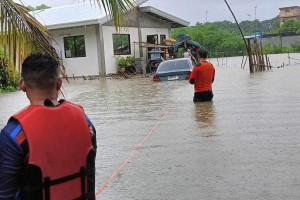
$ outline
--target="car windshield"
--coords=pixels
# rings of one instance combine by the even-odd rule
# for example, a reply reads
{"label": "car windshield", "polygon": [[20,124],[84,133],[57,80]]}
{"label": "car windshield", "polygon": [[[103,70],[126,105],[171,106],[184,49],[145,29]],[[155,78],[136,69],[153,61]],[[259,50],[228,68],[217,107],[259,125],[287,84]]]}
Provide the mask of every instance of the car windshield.
{"label": "car windshield", "polygon": [[171,61],[166,61],[161,63],[158,68],[157,72],[162,72],[177,71],[190,70],[191,68],[191,66],[188,60],[173,60]]}

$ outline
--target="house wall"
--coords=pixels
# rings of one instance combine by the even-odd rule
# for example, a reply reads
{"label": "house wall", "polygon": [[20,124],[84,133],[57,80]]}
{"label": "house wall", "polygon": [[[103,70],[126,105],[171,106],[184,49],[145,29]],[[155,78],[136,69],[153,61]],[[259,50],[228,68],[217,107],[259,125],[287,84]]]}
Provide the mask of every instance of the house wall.
{"label": "house wall", "polygon": [[[136,12],[132,12],[127,19],[127,27],[121,28],[117,33],[112,21],[110,21],[102,25],[94,25],[71,28],[54,30],[51,30],[51,34],[56,42],[52,42],[53,46],[61,52],[63,63],[66,69],[67,75],[73,77],[95,75],[103,75],[114,74],[118,72],[118,67],[115,59],[119,56],[114,56],[112,35],[115,33],[124,34],[130,34],[131,50],[131,55],[121,55],[122,57],[133,56],[141,59],[141,64],[146,72],[147,56],[147,48],[141,48],[143,54],[140,54],[140,48],[137,42],[147,42],[147,35],[158,35],[158,40],[160,39],[160,35],[166,35],[167,39],[170,34],[170,30],[171,26],[168,22],[161,20],[146,13],[138,14]],[[84,35],[85,39],[86,57],[70,58],[65,58],[64,45],[63,37],[76,36],[78,35]],[[140,26],[141,40],[139,38],[139,30],[138,25]]]}
{"label": "house wall", "polygon": [[[103,26],[103,37],[105,52],[105,60],[106,74],[115,73],[117,73],[118,67],[116,63],[116,58],[120,55],[114,55],[112,34],[117,33],[115,29],[115,27],[109,26]],[[138,42],[139,40],[138,32],[138,28],[136,27],[133,27],[129,28],[121,28],[119,34],[130,34],[131,50],[131,55],[121,55],[122,57],[133,56],[137,58],[140,58]],[[145,42],[147,41],[147,35],[153,35],[157,34],[158,36],[163,34],[167,37],[169,37],[169,29],[167,28],[143,28],[141,29],[142,37],[142,41]],[[143,53],[144,57],[142,58],[141,58],[144,69],[145,71],[147,55],[146,54],[146,48],[143,48]]]}
{"label": "house wall", "polygon": [[[113,74],[117,73],[118,69],[116,62],[117,56],[114,55],[113,47],[113,43],[112,34],[117,33],[114,26],[102,26],[101,36],[101,42],[103,40],[105,67],[105,74],[102,74],[103,70],[100,69],[101,63],[100,64],[101,59],[99,55],[99,47],[96,43],[100,41],[98,37],[100,36],[96,34],[96,30],[95,26],[87,26],[85,27],[81,27],[64,29],[56,30],[51,30],[51,33],[55,41],[56,42],[52,42],[53,46],[59,51],[68,76],[73,77],[95,75],[105,75],[113,73]],[[64,45],[63,37],[76,36],[78,35],[84,35],[85,39],[86,57],[70,58],[65,58]],[[121,28],[119,34],[130,34],[131,50],[131,55],[122,55],[122,57],[133,56],[137,58],[140,58],[139,48],[138,43],[139,42],[138,29],[137,27],[128,27],[124,28]],[[166,35],[167,39],[169,36],[169,28],[161,28],[141,28],[142,41],[145,42],[147,41],[147,35]],[[146,48],[142,48],[143,52],[142,63],[144,70],[146,69],[147,56],[146,52]]]}
{"label": "house wall", "polygon": [[300,18],[300,7],[296,6],[292,7],[280,8],[280,22],[283,23],[288,20],[294,19],[295,20],[299,20]]}
{"label": "house wall", "polygon": [[291,7],[287,8],[281,8],[280,11],[280,17],[292,17],[299,16],[300,14],[300,7]]}
{"label": "house wall", "polygon": [[[83,26],[85,27],[67,28],[69,29],[52,30],[50,32],[56,42],[52,42],[53,46],[61,52],[62,60],[64,65],[66,69],[67,76],[82,76],[95,75],[99,75],[100,71],[99,70],[99,63],[97,49],[96,29],[95,26]],[[86,57],[66,58],[65,59],[64,44],[63,38],[70,36],[76,36],[79,35],[84,35],[85,43]]]}
{"label": "house wall", "polygon": [[[160,39],[160,35],[166,35],[166,38],[170,37],[170,33],[171,25],[165,21],[152,16],[146,13],[138,12],[131,11],[129,15],[125,16],[127,17],[124,24],[128,28],[121,28],[120,31],[121,34],[130,34],[131,50],[131,56],[135,56],[135,58],[140,58],[142,67],[143,67],[145,73],[148,58],[147,57],[147,48],[141,48],[142,54],[140,52],[138,41],[147,42],[147,35],[158,35],[158,40]],[[113,21],[108,21],[103,27],[104,42],[105,52],[105,60],[106,74],[117,73],[118,67],[116,63],[116,57],[113,53],[112,34],[116,33]],[[138,32],[139,32],[138,26],[141,28],[141,40],[139,40]],[[122,55],[123,58],[129,55]],[[162,43],[159,40],[158,43]]]}
{"label": "house wall", "polygon": [[[106,74],[117,73],[118,69],[116,62],[116,58],[120,55],[114,55],[113,43],[113,39],[112,34],[117,33],[115,29],[115,27],[107,26],[103,26],[103,39],[105,51],[105,62]],[[134,42],[139,40],[138,39],[138,28],[121,28],[119,33],[117,34],[130,34],[131,50],[131,54],[129,55],[121,55],[122,57],[133,56],[138,55],[138,50],[136,46],[135,48]]]}
{"label": "house wall", "polygon": [[[171,37],[169,35],[169,29],[167,28],[143,28],[141,29],[142,35],[142,41],[145,42],[147,41],[147,35],[158,35],[158,40],[160,40],[160,35],[166,35],[166,39],[167,38]],[[146,48],[143,48],[143,56],[144,54],[143,60],[145,61],[144,64],[145,66],[148,59],[147,50]],[[158,45],[159,44],[163,41],[158,41]]]}

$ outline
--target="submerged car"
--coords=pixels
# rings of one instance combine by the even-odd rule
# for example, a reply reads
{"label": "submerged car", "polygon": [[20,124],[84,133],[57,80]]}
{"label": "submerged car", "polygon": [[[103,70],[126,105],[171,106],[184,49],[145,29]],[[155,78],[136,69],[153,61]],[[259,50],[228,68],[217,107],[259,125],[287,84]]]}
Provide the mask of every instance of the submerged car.
{"label": "submerged car", "polygon": [[183,80],[188,80],[190,77],[193,65],[191,59],[187,58],[180,58],[176,59],[166,60],[160,63],[154,76],[153,77],[153,81],[164,81]]}

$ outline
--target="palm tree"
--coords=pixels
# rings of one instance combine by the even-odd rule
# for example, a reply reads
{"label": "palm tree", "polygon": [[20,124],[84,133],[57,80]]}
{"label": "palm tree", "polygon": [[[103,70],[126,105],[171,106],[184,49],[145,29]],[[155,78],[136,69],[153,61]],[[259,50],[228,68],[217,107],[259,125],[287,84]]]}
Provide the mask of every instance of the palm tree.
{"label": "palm tree", "polygon": [[[7,55],[9,59],[12,63],[13,69],[8,69],[14,71],[16,67],[14,66],[18,66],[18,71],[20,71],[20,64],[25,57],[32,52],[39,51],[45,52],[53,56],[57,61],[61,63],[61,61],[55,50],[51,44],[51,36],[48,32],[46,27],[39,23],[29,12],[30,10],[23,5],[15,3],[13,0],[0,0],[1,7],[0,10],[0,50],[2,49]],[[137,0],[90,0],[90,3],[98,4],[99,7],[103,7],[106,13],[111,17],[115,24],[116,29],[121,26],[124,18],[124,14],[130,9],[134,7]]]}

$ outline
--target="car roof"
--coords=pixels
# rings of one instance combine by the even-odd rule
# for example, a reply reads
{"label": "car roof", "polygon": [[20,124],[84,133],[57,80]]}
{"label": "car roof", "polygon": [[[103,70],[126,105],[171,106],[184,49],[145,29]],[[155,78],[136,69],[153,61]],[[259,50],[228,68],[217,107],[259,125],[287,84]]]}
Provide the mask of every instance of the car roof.
{"label": "car roof", "polygon": [[166,60],[160,63],[157,69],[157,73],[165,73],[175,71],[184,71],[191,70],[192,68],[192,63],[190,59],[188,58],[176,58],[178,59],[174,59]]}

